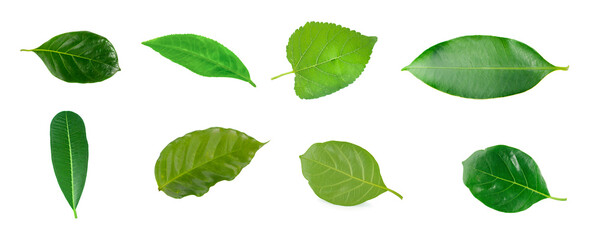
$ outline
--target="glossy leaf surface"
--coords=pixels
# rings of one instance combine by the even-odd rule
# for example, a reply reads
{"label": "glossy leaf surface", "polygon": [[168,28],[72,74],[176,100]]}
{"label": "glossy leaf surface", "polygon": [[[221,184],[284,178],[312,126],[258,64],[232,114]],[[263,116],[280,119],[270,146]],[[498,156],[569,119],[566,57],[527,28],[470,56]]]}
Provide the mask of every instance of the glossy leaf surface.
{"label": "glossy leaf surface", "polygon": [[329,142],[313,144],[304,154],[300,156],[303,175],[307,179],[310,186],[317,196],[333,204],[345,206],[353,206],[374,198],[386,191],[389,191],[397,195],[401,200],[402,196],[396,192],[386,187],[381,177],[379,167],[376,161],[370,153],[364,149],[356,145],[347,142],[329,141]]}
{"label": "glossy leaf surface", "polygon": [[489,207],[502,212],[519,212],[527,209],[534,204],[542,199],[549,198],[565,201],[566,199],[551,197],[548,190],[544,179],[541,174],[540,170],[534,160],[527,154],[517,149],[510,147],[501,145],[497,145],[484,150],[480,150],[471,155],[468,159],[463,162],[463,180],[465,184],[476,198]]}
{"label": "glossy leaf surface", "polygon": [[170,60],[188,69],[197,74],[208,77],[226,77],[239,79],[248,82],[253,86],[257,86],[251,80],[248,70],[238,57],[234,53],[224,46],[216,41],[202,36],[191,34],[171,34],[141,43],[151,48]]}
{"label": "glossy leaf surface", "polygon": [[293,71],[272,78],[275,79],[286,74],[295,73],[295,91],[298,96],[303,99],[314,99],[331,94],[347,86],[352,83],[360,76],[369,60],[373,47],[377,41],[377,37],[369,37],[339,25],[330,23],[308,22],[293,33],[289,39],[287,47],[287,59],[291,63]]}
{"label": "glossy leaf surface", "polygon": [[59,185],[64,195],[74,212],[74,216],[77,218],[76,209],[80,199],[85,183],[87,173],[88,159],[88,145],[86,137],[86,133],[84,123],[81,117],[74,112],[64,111],[57,114],[53,119],[50,126],[51,152],[52,162],[55,174]]}
{"label": "glossy leaf surface", "polygon": [[233,180],[241,171],[244,167],[248,165],[256,153],[264,144],[241,132],[234,130],[214,127],[209,129],[191,132],[182,137],[176,139],[165,147],[155,165],[155,175],[159,190],[174,198],[181,198],[188,195],[202,196],[207,193],[210,187],[223,180]]}
{"label": "glossy leaf surface", "polygon": [[567,70],[569,67],[556,67],[548,62],[532,48],[523,43],[512,39],[490,36],[475,35],[461,37],[440,43],[426,50],[408,66],[402,69],[410,72],[425,83],[434,88],[449,94],[467,98],[482,99],[503,97],[521,93],[530,89],[540,82],[546,75],[556,70]]}
{"label": "glossy leaf surface", "polygon": [[90,83],[99,82],[109,78],[114,75],[117,71],[120,71],[117,54],[112,44],[105,38],[99,35],[86,31],[64,33],[57,36],[44,43],[37,48],[23,51],[33,51],[41,58],[48,69],[54,76],[67,82],[80,83]]}

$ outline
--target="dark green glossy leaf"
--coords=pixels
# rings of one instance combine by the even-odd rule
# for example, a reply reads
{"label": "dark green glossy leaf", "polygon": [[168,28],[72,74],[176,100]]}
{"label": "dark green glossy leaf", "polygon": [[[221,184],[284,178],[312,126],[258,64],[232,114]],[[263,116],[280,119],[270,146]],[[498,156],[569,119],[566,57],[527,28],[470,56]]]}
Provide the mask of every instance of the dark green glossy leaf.
{"label": "dark green glossy leaf", "polygon": [[201,196],[208,192],[210,187],[223,180],[233,180],[244,167],[248,165],[256,153],[265,143],[260,143],[255,139],[241,132],[234,130],[214,127],[209,129],[191,132],[171,142],[161,153],[155,165],[155,175],[159,190],[174,198],[181,198],[188,195]]}
{"label": "dark green glossy leaf", "polygon": [[313,99],[331,94],[347,86],[352,83],[360,76],[369,60],[373,47],[377,41],[377,37],[368,37],[342,26],[330,23],[308,22],[293,33],[289,39],[287,47],[287,58],[292,65],[293,71],[271,78],[275,79],[286,74],[295,73],[295,91],[298,96],[303,99]]}
{"label": "dark green glossy leaf", "polygon": [[54,37],[37,48],[23,51],[33,51],[42,59],[48,69],[54,76],[67,82],[84,83],[90,83],[99,82],[107,79],[114,75],[117,71],[120,71],[117,54],[112,44],[105,38],[99,35],[86,31],[64,33]]}
{"label": "dark green glossy leaf", "polygon": [[202,36],[191,34],[171,34],[141,43],[151,48],[170,60],[188,69],[197,74],[208,77],[226,77],[239,79],[247,82],[255,87],[256,85],[251,81],[249,73],[246,67],[236,55],[226,47],[214,40]]}
{"label": "dark green glossy leaf", "polygon": [[87,173],[88,159],[88,146],[84,123],[80,116],[73,112],[68,111],[64,111],[57,114],[53,119],[50,126],[51,150],[51,154],[54,171],[59,185],[64,195],[74,212],[74,216],[77,218],[76,209],[80,199],[85,183]]}
{"label": "dark green glossy leaf", "polygon": [[385,186],[383,182],[377,162],[369,152],[358,146],[347,142],[329,141],[329,142],[313,144],[304,154],[300,156],[303,175],[307,179],[309,184],[317,196],[331,203],[344,206],[351,206],[359,204],[374,198],[386,191],[390,191],[401,199],[401,195]]}
{"label": "dark green glossy leaf", "polygon": [[542,176],[540,170],[533,159],[525,153],[517,149],[510,147],[501,145],[497,145],[484,150],[480,150],[471,155],[468,159],[463,162],[463,180],[465,184],[476,198],[489,207],[502,212],[519,212],[527,209],[534,204],[542,199],[549,198],[564,201],[567,199],[551,197],[548,191],[545,181]]}
{"label": "dark green glossy leaf", "polygon": [[408,66],[401,70],[407,70],[425,83],[434,88],[449,94],[467,98],[482,99],[503,97],[521,93],[530,89],[540,82],[546,75],[556,70],[567,70],[569,67],[557,67],[549,63],[539,55],[536,51],[525,44],[512,39],[490,36],[475,35],[461,37],[440,43],[426,50]]}

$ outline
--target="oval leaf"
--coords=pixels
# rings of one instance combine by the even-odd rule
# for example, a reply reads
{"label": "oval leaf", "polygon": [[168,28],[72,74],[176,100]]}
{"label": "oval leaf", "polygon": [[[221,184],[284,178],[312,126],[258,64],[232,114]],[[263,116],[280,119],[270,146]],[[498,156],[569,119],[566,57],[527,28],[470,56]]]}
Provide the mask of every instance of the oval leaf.
{"label": "oval leaf", "polygon": [[188,69],[197,74],[208,77],[226,77],[239,79],[247,82],[256,88],[256,85],[251,81],[249,73],[246,67],[236,55],[226,47],[214,40],[202,36],[191,34],[172,34],[143,42],[142,44],[146,45],[170,60]]}
{"label": "oval leaf", "polygon": [[67,82],[80,83],[90,83],[99,82],[107,79],[114,75],[117,71],[120,71],[117,54],[112,44],[105,38],[99,35],[86,31],[64,33],[54,37],[37,48],[23,51],[33,51],[41,58],[46,66],[53,75],[58,78]]}
{"label": "oval leaf", "polygon": [[214,127],[209,129],[191,132],[182,137],[176,139],[165,147],[155,165],[155,175],[159,190],[174,198],[181,198],[188,195],[201,196],[208,192],[210,187],[223,180],[233,180],[244,167],[248,165],[256,153],[265,143],[260,143],[255,139],[241,132],[234,130]]}
{"label": "oval leaf", "polygon": [[502,212],[519,212],[527,209],[535,203],[543,199],[548,198],[564,201],[567,199],[551,197],[548,191],[545,181],[542,176],[540,170],[532,158],[525,153],[515,148],[501,145],[497,145],[484,150],[480,150],[471,155],[468,159],[463,162],[463,180],[465,184],[476,198],[489,207]]}
{"label": "oval leaf", "polygon": [[408,66],[401,70],[407,70],[425,83],[434,88],[449,94],[467,98],[482,99],[502,97],[513,95],[529,90],[542,80],[546,75],[556,70],[567,70],[569,67],[557,67],[549,63],[539,55],[536,51],[525,44],[512,39],[490,36],[464,36],[440,43],[426,50]]}
{"label": "oval leaf", "polygon": [[313,144],[304,154],[300,156],[303,175],[307,179],[309,184],[317,196],[324,200],[337,205],[348,206],[357,205],[374,198],[386,191],[390,191],[401,199],[401,195],[385,186],[382,179],[377,162],[369,152],[358,146],[347,142],[329,141],[329,142]]}
{"label": "oval leaf", "polygon": [[360,76],[369,60],[373,47],[377,41],[377,37],[368,37],[342,26],[330,23],[308,22],[293,33],[289,39],[287,47],[287,57],[292,66],[293,71],[271,78],[275,79],[286,74],[295,73],[295,91],[298,96],[303,99],[313,99],[331,94],[347,86],[352,83]]}
{"label": "oval leaf", "polygon": [[54,171],[59,185],[64,195],[74,212],[75,219],[77,217],[76,208],[79,202],[85,183],[87,173],[88,159],[88,146],[84,123],[81,117],[74,112],[64,111],[57,114],[53,119],[50,126],[51,154]]}

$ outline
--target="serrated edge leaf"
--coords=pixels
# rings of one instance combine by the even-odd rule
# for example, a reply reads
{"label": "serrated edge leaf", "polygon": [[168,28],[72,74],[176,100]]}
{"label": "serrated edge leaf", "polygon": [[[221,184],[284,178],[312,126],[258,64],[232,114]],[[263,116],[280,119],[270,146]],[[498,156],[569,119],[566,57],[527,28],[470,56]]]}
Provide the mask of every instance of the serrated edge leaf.
{"label": "serrated edge leaf", "polygon": [[[142,42],[142,44],[151,48],[157,52],[165,58],[173,62],[186,68],[192,72],[205,77],[212,77],[210,76],[204,76],[197,72],[190,69],[176,59],[171,59],[163,55],[157,50],[153,46],[157,45],[160,47],[164,47],[173,49],[179,51],[185,52],[212,63],[221,67],[241,77],[239,80],[243,80],[250,84],[254,87],[256,87],[255,83],[252,81],[250,76],[245,76],[231,69],[224,65],[206,57],[198,54],[199,53],[189,51],[183,48],[167,45],[162,45],[155,43],[156,40],[168,37],[181,36],[195,36],[200,37],[213,42],[217,44],[222,48],[228,51],[231,57],[235,57],[238,61],[244,68],[249,73],[248,69],[238,56],[232,51],[217,41],[207,37],[195,34],[170,34]],[[231,76],[227,78],[232,78]]]}
{"label": "serrated edge leaf", "polygon": [[[362,74],[371,58],[372,49],[376,43],[378,39],[376,36],[368,36],[364,35],[359,32],[335,23],[324,22],[310,21],[305,24],[294,31],[289,38],[288,43],[286,47],[286,51],[289,52],[289,44],[294,34],[300,31],[308,24],[325,24],[341,28],[349,31],[353,34],[358,34],[371,40],[371,52],[368,57],[367,62],[360,71],[358,75],[352,82],[348,83],[344,86],[334,92],[325,95],[319,96],[322,97],[327,96],[332,94],[348,86],[356,81]],[[307,70],[339,59],[350,54],[354,53],[359,50],[368,46],[363,46],[352,52],[338,56],[322,62],[314,64],[314,65],[299,69],[294,69],[288,72],[280,74],[271,78],[272,81],[283,76],[290,74],[296,74],[299,72]],[[315,99],[320,97],[308,98],[304,98],[298,95],[301,99]],[[302,55],[299,61],[304,57]]]}

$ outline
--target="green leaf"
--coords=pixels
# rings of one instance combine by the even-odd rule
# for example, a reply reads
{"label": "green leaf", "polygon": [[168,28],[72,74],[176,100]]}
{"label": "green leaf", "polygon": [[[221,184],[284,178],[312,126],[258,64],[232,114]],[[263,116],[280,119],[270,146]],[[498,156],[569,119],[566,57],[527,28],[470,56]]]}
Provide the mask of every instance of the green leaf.
{"label": "green leaf", "polygon": [[80,199],[85,183],[87,173],[88,159],[88,145],[86,137],[86,133],[84,123],[81,117],[74,112],[64,111],[57,114],[53,119],[50,126],[51,150],[52,161],[55,174],[59,185],[64,195],[74,212],[75,219],[77,216],[76,209]]}
{"label": "green leaf", "polygon": [[248,165],[256,153],[264,144],[249,136],[236,130],[215,127],[209,129],[191,132],[182,137],[176,139],[165,147],[155,165],[155,176],[159,189],[174,198],[181,198],[188,195],[202,196],[207,193],[210,187],[223,180],[232,181],[244,167]]}
{"label": "green leaf", "polygon": [[99,82],[107,79],[114,75],[117,71],[120,71],[117,54],[112,44],[105,38],[99,35],[86,31],[64,33],[54,37],[37,48],[28,50],[24,49],[20,51],[31,51],[36,53],[42,60],[51,73],[56,77],[67,82],[82,83],[90,83]]}
{"label": "green leaf", "polygon": [[310,186],[318,197],[333,204],[345,206],[351,206],[359,204],[374,198],[386,191],[391,192],[402,199],[401,195],[385,186],[382,179],[377,162],[369,152],[358,146],[347,142],[329,141],[329,142],[313,144],[304,154],[300,156],[303,175],[307,179]]}
{"label": "green leaf", "polygon": [[293,71],[271,78],[274,79],[290,73],[295,73],[295,91],[298,96],[303,99],[314,99],[331,94],[347,86],[352,83],[360,76],[369,60],[373,47],[377,41],[377,37],[368,37],[342,26],[330,23],[308,22],[293,33],[289,39],[287,47],[287,58],[292,65]]}
{"label": "green leaf", "polygon": [[452,95],[468,98],[481,99],[503,97],[521,93],[530,89],[540,82],[546,75],[556,70],[567,70],[569,67],[557,67],[549,63],[538,54],[535,50],[521,42],[512,39],[490,36],[475,35],[461,37],[440,43],[426,50],[409,65],[401,70],[407,70],[425,83],[434,88]]}
{"label": "green leaf", "polygon": [[170,60],[188,69],[197,74],[208,77],[226,77],[238,79],[245,81],[256,87],[256,86],[251,80],[248,70],[238,57],[234,53],[224,46],[216,41],[202,36],[191,34],[173,34],[143,42],[142,44],[146,45]]}
{"label": "green leaf", "polygon": [[463,180],[465,184],[476,198],[489,207],[502,212],[519,212],[527,209],[535,203],[543,199],[548,198],[563,201],[567,199],[551,197],[549,193],[545,182],[537,165],[531,157],[525,153],[515,148],[501,145],[497,145],[486,149],[477,151],[471,155],[468,159],[463,162]]}

